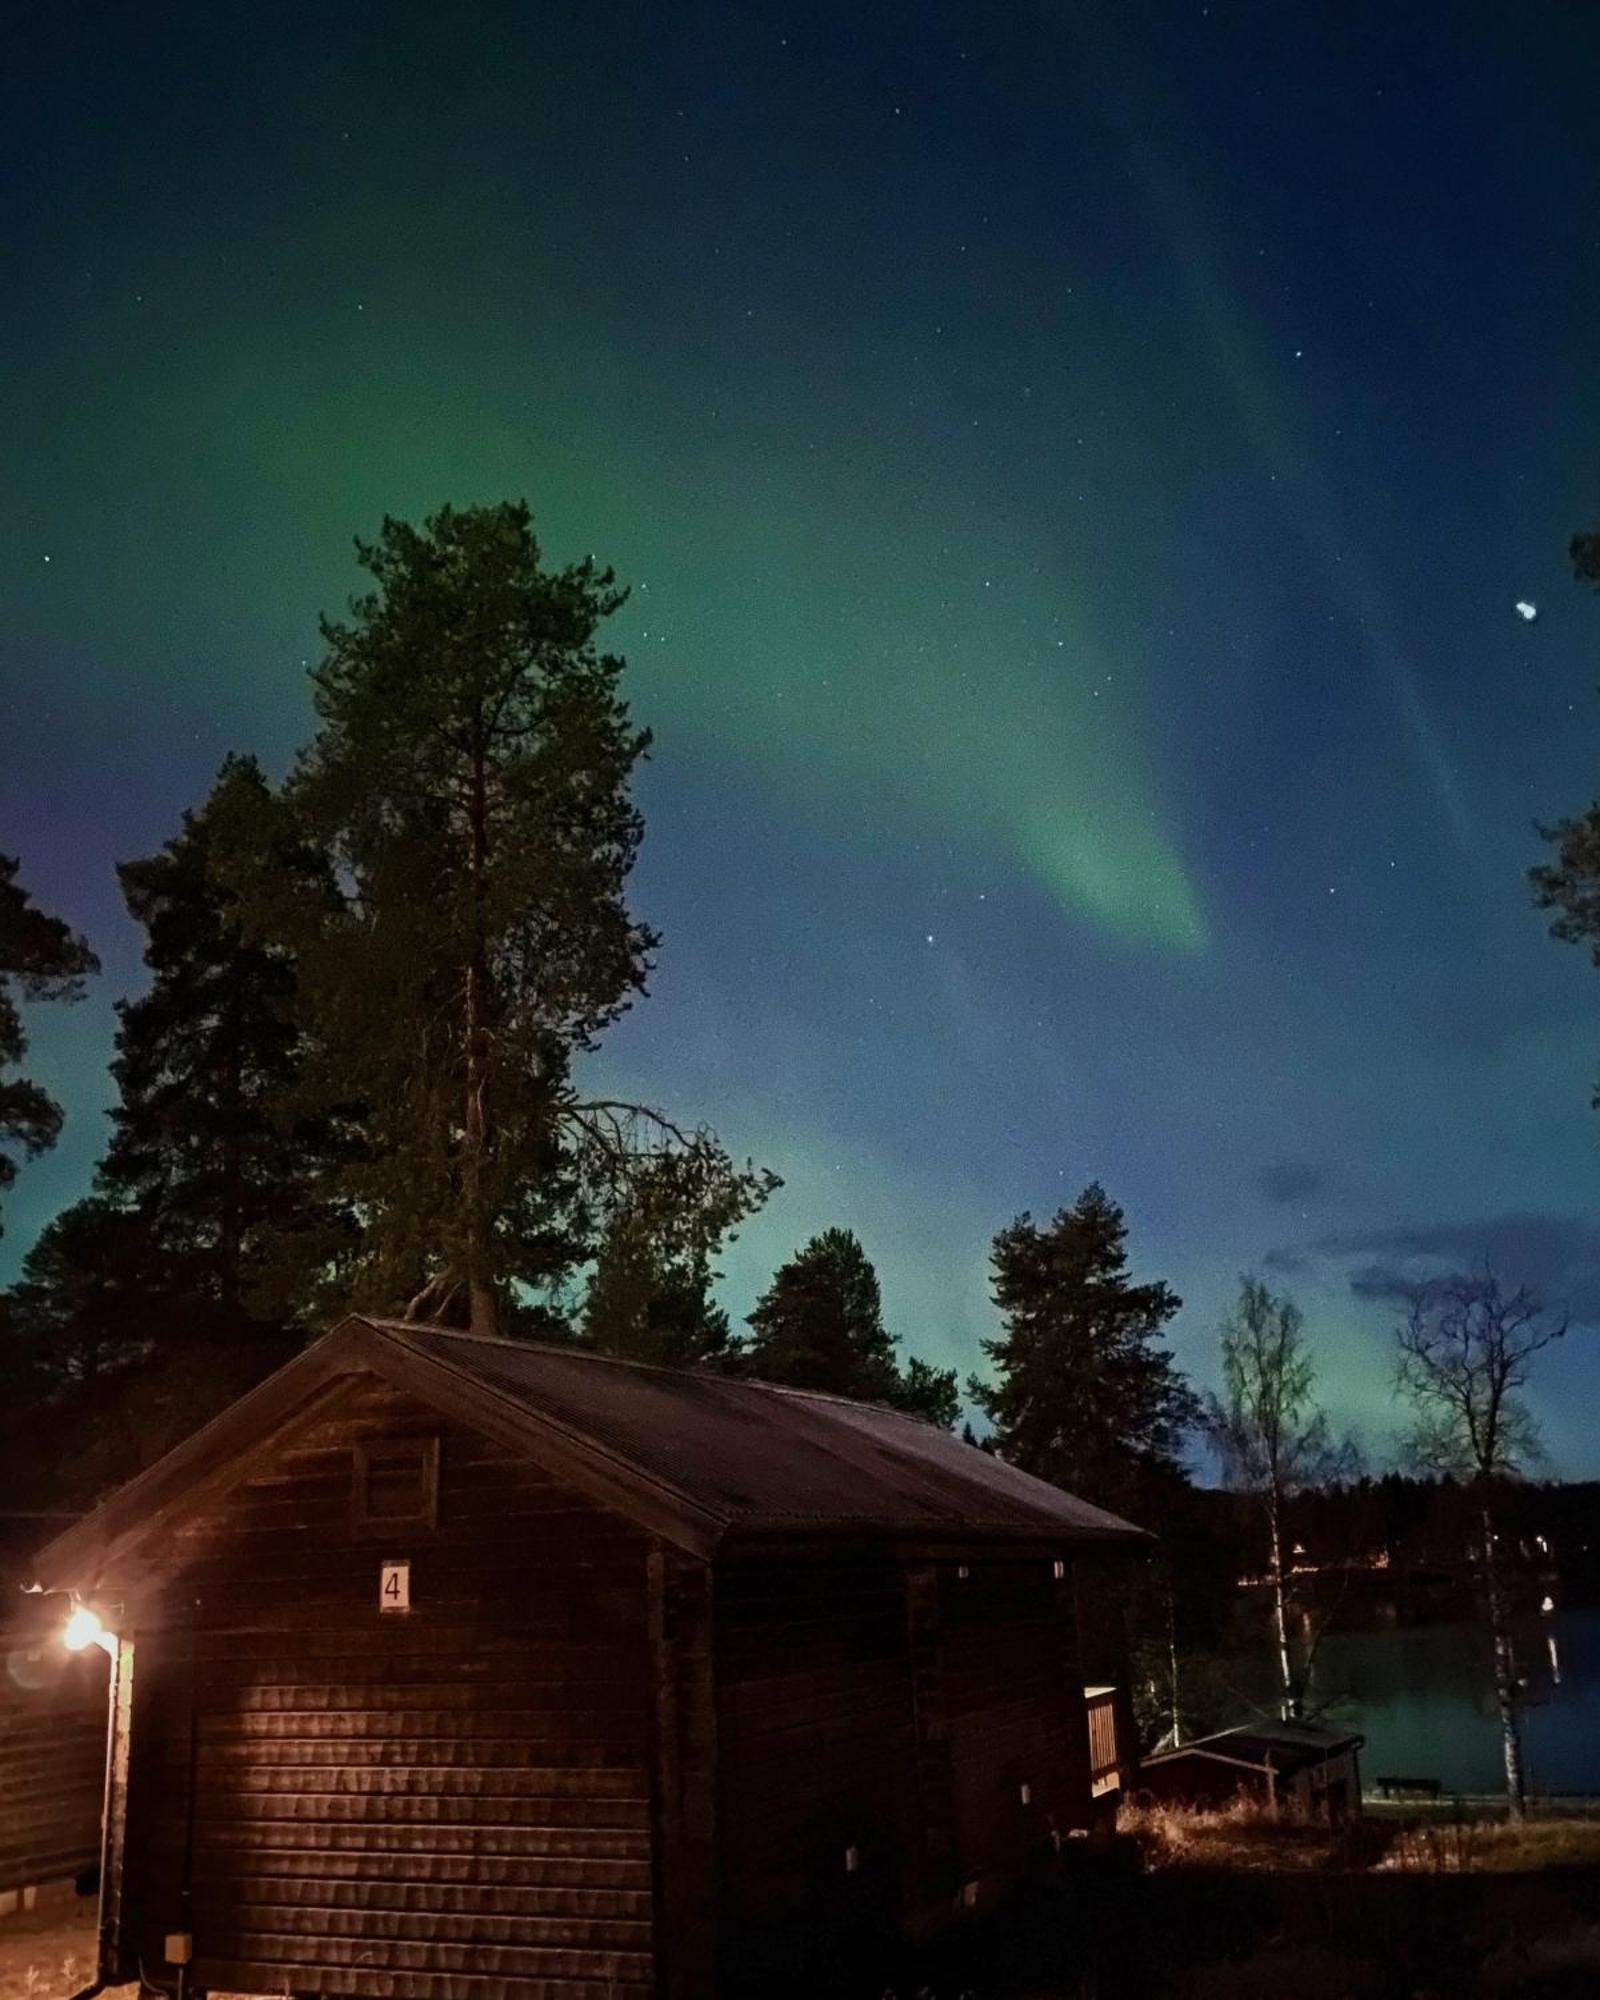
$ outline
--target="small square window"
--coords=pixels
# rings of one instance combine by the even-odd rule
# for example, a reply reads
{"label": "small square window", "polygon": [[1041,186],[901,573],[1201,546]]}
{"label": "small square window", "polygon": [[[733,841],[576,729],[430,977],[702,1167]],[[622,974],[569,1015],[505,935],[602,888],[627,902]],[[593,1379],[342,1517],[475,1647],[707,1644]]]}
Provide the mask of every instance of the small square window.
{"label": "small square window", "polygon": [[431,1528],[437,1526],[439,1441],[434,1437],[359,1443],[355,1448],[352,1508],[355,1531],[381,1531],[404,1526]]}

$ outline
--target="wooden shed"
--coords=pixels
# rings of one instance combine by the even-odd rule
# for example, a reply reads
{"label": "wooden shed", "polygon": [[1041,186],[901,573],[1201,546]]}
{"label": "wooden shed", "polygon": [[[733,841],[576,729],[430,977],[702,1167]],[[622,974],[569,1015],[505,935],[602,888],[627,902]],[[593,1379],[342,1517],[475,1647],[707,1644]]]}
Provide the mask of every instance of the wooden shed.
{"label": "wooden shed", "polygon": [[1076,1556],[1142,1543],[1140,1531],[921,1422],[841,1399],[400,1323],[350,1318],[49,1546],[36,1559],[38,1585],[93,1607],[104,1621],[113,1688],[101,1975],[227,1992],[372,1996],[372,2000],[603,2000],[733,1991],[815,1942],[873,1928],[922,1933],[1010,1885],[1035,1850],[1090,1822],[1092,1779],[1074,1600]]}
{"label": "wooden shed", "polygon": [[0,1919],[32,1909],[39,1898],[65,1892],[98,1862],[107,1722],[107,1682],[105,1654],[69,1654],[59,1642],[60,1617],[42,1618],[37,1600],[7,1607],[8,1620],[0,1626]]}
{"label": "wooden shed", "polygon": [[1269,1720],[1228,1729],[1146,1757],[1139,1768],[1140,1791],[1156,1799],[1208,1807],[1222,1806],[1242,1797],[1293,1817],[1339,1820],[1361,1809],[1359,1754],[1365,1739],[1358,1734],[1309,1722]]}

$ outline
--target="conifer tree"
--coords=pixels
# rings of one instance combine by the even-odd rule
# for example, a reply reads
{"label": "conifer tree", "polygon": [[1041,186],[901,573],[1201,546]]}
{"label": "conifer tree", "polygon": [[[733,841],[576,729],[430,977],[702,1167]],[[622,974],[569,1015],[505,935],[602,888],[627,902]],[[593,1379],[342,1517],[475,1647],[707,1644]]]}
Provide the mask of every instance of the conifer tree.
{"label": "conifer tree", "polygon": [[950,1428],[959,1412],[954,1371],[938,1371],[915,1357],[901,1373],[894,1339],[883,1323],[880,1288],[875,1270],[853,1232],[833,1227],[810,1240],[779,1272],[748,1318],[754,1333],[743,1354],[750,1371],[762,1379],[793,1387],[825,1391],[894,1407]]}
{"label": "conifer tree", "polygon": [[329,908],[333,890],[321,863],[272,812],[271,790],[253,759],[229,757],[207,798],[158,854],[120,865],[117,873],[129,912],[144,929],[151,984],[142,997],[119,1003],[112,1138],[96,1179],[97,1199],[138,1218],[147,1246],[149,1292],[225,1328],[247,1320],[278,1326],[314,1317],[359,1236],[353,1220],[330,1196],[327,1177],[355,1143],[349,1112],[300,1109],[296,1097],[306,1054],[295,967],[287,949],[244,936],[236,898],[216,862],[247,830],[287,894]]}
{"label": "conifer tree", "polygon": [[290,897],[242,851],[239,872],[257,934],[287,940],[300,974],[324,1101],[353,1096],[364,1108],[364,1150],[338,1174],[340,1196],[366,1225],[351,1291],[356,1302],[500,1330],[509,1300],[557,1287],[592,1253],[599,1189],[689,1143],[712,1144],[638,1105],[581,1097],[572,1067],[644,989],[656,935],[631,915],[624,894],[643,831],[630,788],[649,735],[633,725],[621,693],[622,659],[597,649],[598,629],[624,600],[610,572],[589,561],[546,569],[525,504],[442,510],[418,529],[391,519],[357,553],[376,583],[342,621],[323,621],[326,655],[312,675],[319,727],[281,795],[281,809],[325,861],[338,893],[332,910]]}
{"label": "conifer tree", "polygon": [[63,1123],[60,1105],[39,1085],[24,1075],[10,1074],[26,1055],[27,1039],[19,1002],[74,1001],[81,997],[84,979],[98,970],[98,961],[86,942],[60,920],[38,909],[18,879],[19,862],[0,854],[0,1194],[13,1185],[18,1171],[16,1154],[34,1158],[54,1145]]}
{"label": "conifer tree", "polygon": [[700,1140],[651,1160],[624,1178],[604,1228],[586,1296],[583,1325],[585,1340],[597,1350],[626,1358],[670,1366],[724,1364],[733,1356],[728,1314],[711,1297],[717,1252],[737,1225],[780,1183],[774,1174],[735,1169],[718,1146]]}
{"label": "conifer tree", "polygon": [[1199,1419],[1199,1403],[1158,1338],[1181,1304],[1165,1283],[1134,1284],[1128,1272],[1124,1214],[1097,1182],[1042,1229],[1025,1213],[996,1236],[992,1253],[995,1302],[1004,1317],[1004,1335],[981,1344],[997,1375],[993,1381],[973,1376],[969,1392],[994,1426],[993,1446],[1005,1460],[1100,1505],[1139,1514],[1142,1502],[1183,1478],[1179,1456],[1184,1435]]}
{"label": "conifer tree", "polygon": [[90,1384],[149,1353],[161,1316],[162,1297],[153,1284],[149,1237],[140,1220],[101,1196],[90,1195],[60,1211],[41,1231],[23,1261],[21,1275],[7,1298],[8,1330],[35,1398],[49,1397],[64,1389]]}

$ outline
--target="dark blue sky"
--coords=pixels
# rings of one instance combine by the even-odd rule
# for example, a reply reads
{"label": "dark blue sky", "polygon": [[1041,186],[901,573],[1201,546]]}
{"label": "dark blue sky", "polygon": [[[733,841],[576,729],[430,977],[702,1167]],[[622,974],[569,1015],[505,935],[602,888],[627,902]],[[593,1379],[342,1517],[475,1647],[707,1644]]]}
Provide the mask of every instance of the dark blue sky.
{"label": "dark blue sky", "polygon": [[[88,1006],[36,1019],[37,1072],[69,1105],[68,1135],[7,1204],[7,1264],[93,1168],[115,997],[140,977],[111,864],[160,844],[231,747],[281,768],[306,731],[316,615],[354,587],[350,540],[389,513],[526,494],[555,558],[595,549],[636,589],[618,623],[639,715],[657,730],[638,905],[667,935],[656,991],[607,1046],[604,1070],[779,1168],[788,1184],[726,1260],[735,1313],[810,1231],[853,1225],[879,1265],[895,1330],[934,1360],[972,1364],[985,1331],[987,1240],[1018,1209],[1046,1213],[1096,1175],[1128,1209],[1136,1267],[1184,1294],[1177,1349],[1202,1382],[1238,1272],[1267,1265],[1305,1306],[1335,1404],[1384,1450],[1391,1415],[1376,1272],[1486,1254],[1600,1322],[1595,1116],[1600,983],[1528,905],[1535,822],[1588,803],[1600,754],[1594,667],[1600,608],[1566,579],[1567,536],[1600,520],[1595,387],[1599,21],[1567,6],[1045,6],[39,9],[13,33],[0,129],[6,312],[0,316],[0,670],[6,689],[0,832],[38,894],[91,932],[107,968]],[[1588,1417],[1600,1348],[1585,1328],[1548,1365],[1540,1405],[1557,1467],[1600,1473]]]}

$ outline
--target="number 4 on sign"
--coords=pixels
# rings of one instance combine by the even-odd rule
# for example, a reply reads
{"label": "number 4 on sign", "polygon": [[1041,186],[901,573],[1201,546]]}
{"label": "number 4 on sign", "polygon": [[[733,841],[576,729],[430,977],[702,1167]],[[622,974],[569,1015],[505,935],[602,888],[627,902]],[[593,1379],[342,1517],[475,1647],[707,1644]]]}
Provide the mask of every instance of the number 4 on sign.
{"label": "number 4 on sign", "polygon": [[389,1561],[380,1564],[380,1610],[384,1612],[408,1612],[410,1608],[410,1561]]}

